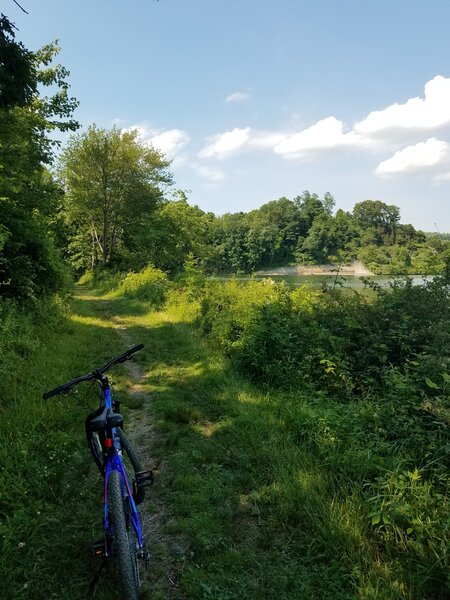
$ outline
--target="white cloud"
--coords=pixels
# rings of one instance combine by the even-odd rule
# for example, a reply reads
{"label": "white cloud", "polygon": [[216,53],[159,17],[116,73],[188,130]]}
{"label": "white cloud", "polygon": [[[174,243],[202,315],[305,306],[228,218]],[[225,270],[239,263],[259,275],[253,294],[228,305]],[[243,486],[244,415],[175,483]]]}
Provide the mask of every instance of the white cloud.
{"label": "white cloud", "polygon": [[235,92],[225,97],[225,102],[230,103],[239,103],[249,99],[250,96],[246,93],[242,92]]}
{"label": "white cloud", "polygon": [[141,141],[152,146],[164,154],[169,160],[174,159],[190,140],[190,139],[186,131],[176,128],[168,130],[157,130],[150,127],[145,123],[142,123],[123,129],[123,131],[129,131],[136,130]]}
{"label": "white cloud", "polygon": [[249,127],[243,128],[236,128],[230,131],[219,133],[209,139],[209,143],[199,153],[199,158],[227,158],[245,150],[254,149],[261,150],[268,149],[287,158],[302,158],[309,154],[336,148],[356,146],[365,144],[365,140],[354,132],[345,133],[343,123],[334,117],[327,117],[304,130],[294,133],[270,131],[254,130]]}
{"label": "white cloud", "polygon": [[202,177],[212,183],[217,183],[225,179],[225,175],[222,170],[215,167],[204,165],[200,165],[196,163],[192,163],[188,165]]}
{"label": "white cloud", "polygon": [[231,131],[217,134],[210,139],[211,143],[206,146],[200,151],[199,156],[202,158],[208,158],[213,157],[220,158],[224,158],[233,154],[240,150],[247,145],[250,138],[250,127],[245,128],[236,128]]}
{"label": "white cloud", "polygon": [[250,147],[257,149],[273,149],[286,137],[286,133],[265,131],[258,131],[252,130],[250,138],[248,143]]}
{"label": "white cloud", "polygon": [[434,174],[439,170],[443,169],[448,170],[450,166],[450,145],[446,142],[432,137],[427,140],[407,147],[398,151],[390,158],[380,163],[375,171],[377,175],[384,176],[406,173],[421,173],[430,172]]}
{"label": "white cloud", "polygon": [[274,152],[289,158],[295,158],[302,157],[309,153],[348,146],[355,146],[363,143],[362,138],[354,132],[344,133],[344,123],[333,116],[331,116],[317,122],[310,127],[301,131],[287,136],[274,146]]}
{"label": "white cloud", "polygon": [[406,103],[402,104],[395,103],[382,110],[371,112],[366,118],[355,125],[355,131],[360,134],[370,136],[376,136],[394,130],[431,130],[450,124],[450,79],[442,76],[436,76],[425,84],[424,91],[424,98],[417,97],[409,99]]}
{"label": "white cloud", "polygon": [[170,129],[162,132],[150,138],[148,141],[154,148],[159,150],[164,153],[167,158],[172,159],[183,149],[190,140],[188,135],[185,131],[178,129]]}

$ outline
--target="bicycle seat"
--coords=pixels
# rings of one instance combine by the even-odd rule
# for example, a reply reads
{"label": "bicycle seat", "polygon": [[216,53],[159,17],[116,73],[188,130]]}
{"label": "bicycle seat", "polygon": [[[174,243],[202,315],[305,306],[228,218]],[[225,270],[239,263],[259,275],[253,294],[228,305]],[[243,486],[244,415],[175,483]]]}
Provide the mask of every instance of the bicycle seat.
{"label": "bicycle seat", "polygon": [[104,408],[101,414],[95,417],[88,422],[88,429],[91,431],[101,431],[114,428],[121,427],[124,421],[124,417],[118,413],[113,413],[110,408]]}

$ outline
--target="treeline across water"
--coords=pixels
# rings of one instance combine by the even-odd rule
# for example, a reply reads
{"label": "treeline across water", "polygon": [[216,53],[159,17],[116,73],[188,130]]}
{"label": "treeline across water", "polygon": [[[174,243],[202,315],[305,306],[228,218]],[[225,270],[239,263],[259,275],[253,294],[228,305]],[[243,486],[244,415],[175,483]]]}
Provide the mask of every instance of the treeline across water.
{"label": "treeline across water", "polygon": [[[365,200],[356,204],[352,212],[334,211],[334,198],[328,193],[322,197],[306,191],[292,199],[282,198],[271,201],[252,211],[217,216],[189,203],[183,191],[171,192],[173,180],[169,161],[158,151],[139,141],[138,131],[106,130],[93,125],[80,134],[73,134],[59,153],[54,138],[55,131],[75,131],[79,126],[72,116],[78,102],[69,95],[68,70],[52,62],[60,49],[53,43],[33,53],[16,41],[14,28],[5,16],[0,23],[0,43],[8,60],[0,105],[0,295],[10,297],[35,298],[67,287],[73,274],[79,275],[87,269],[139,270],[149,263],[171,275],[181,271],[189,254],[206,273],[251,272],[259,268],[297,263],[312,264],[335,262],[341,264],[358,259],[376,273],[404,273],[435,274],[443,270],[450,256],[450,242],[443,236],[427,235],[408,224],[400,224],[400,208],[375,200]],[[41,90],[51,91],[47,97]]]}

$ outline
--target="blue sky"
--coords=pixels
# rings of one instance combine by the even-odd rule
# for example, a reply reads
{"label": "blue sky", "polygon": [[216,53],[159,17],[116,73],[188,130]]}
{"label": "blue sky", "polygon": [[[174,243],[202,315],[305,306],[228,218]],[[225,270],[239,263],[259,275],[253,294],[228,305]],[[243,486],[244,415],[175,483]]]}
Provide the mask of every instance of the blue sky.
{"label": "blue sky", "polygon": [[292,198],[306,189],[321,194],[331,191],[338,207],[350,211],[355,203],[369,198],[400,206],[403,221],[426,230],[450,231],[450,35],[450,1],[424,2],[420,0],[203,0],[108,0],[65,2],[53,0],[20,0],[30,15],[23,14],[11,0],[4,0],[2,10],[19,26],[18,38],[32,50],[58,37],[62,48],[59,61],[71,70],[72,93],[81,101],[76,116],[84,128],[93,122],[100,126],[138,127],[143,140],[163,150],[171,158],[177,188],[188,190],[190,202],[218,214],[252,209],[281,196]]}

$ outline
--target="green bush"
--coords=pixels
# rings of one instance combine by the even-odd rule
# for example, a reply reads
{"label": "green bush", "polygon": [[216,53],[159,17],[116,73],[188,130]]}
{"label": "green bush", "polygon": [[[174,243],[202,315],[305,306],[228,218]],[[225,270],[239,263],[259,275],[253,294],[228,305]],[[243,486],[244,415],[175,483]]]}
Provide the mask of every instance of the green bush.
{"label": "green bush", "polygon": [[275,284],[269,280],[249,283],[236,281],[209,285],[202,300],[199,323],[203,331],[215,340],[238,368],[253,380],[262,383],[284,387],[293,387],[306,383],[341,399],[347,399],[356,394],[366,394],[383,386],[384,372],[390,368],[409,369],[420,354],[421,373],[431,373],[435,379],[445,369],[450,339],[448,324],[450,319],[449,292],[444,282],[438,278],[421,286],[413,286],[410,280],[398,280],[387,290],[376,288],[376,298],[372,300],[367,296],[338,289],[324,289],[320,292],[315,292],[306,287],[291,292],[283,285]]}
{"label": "green bush", "polygon": [[112,297],[117,297],[124,296],[128,298],[135,298],[147,302],[155,307],[161,307],[164,303],[169,286],[169,281],[166,274],[150,265],[138,273],[131,272],[121,279],[116,287],[108,294]]}
{"label": "green bush", "polygon": [[[449,484],[448,467],[450,463],[449,408],[450,290],[444,279],[438,278],[417,287],[408,279],[397,280],[386,290],[372,284],[371,294],[363,295],[348,290],[328,289],[317,291],[304,287],[291,291],[270,281],[249,283],[236,281],[211,284],[205,288],[197,322],[204,334],[223,350],[236,368],[259,385],[265,385],[268,399],[279,388],[273,409],[288,445],[291,441],[308,456],[312,454],[329,474],[334,498],[354,494],[361,515],[364,534],[380,555],[392,561],[400,581],[410,582],[412,593],[400,588],[398,597],[444,598],[447,587],[449,526],[447,503]],[[294,514],[299,500],[295,495],[289,515]],[[277,499],[276,511],[280,511],[281,500]]]}

